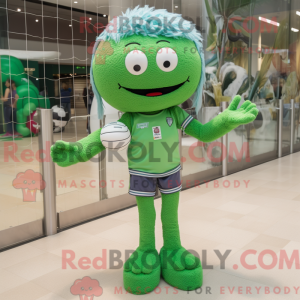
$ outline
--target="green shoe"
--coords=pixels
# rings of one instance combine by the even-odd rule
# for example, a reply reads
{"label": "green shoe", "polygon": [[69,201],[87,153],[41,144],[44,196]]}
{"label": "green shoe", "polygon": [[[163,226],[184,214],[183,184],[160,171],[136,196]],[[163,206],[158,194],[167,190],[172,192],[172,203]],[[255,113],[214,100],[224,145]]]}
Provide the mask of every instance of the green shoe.
{"label": "green shoe", "polygon": [[125,263],[124,266],[123,276],[124,286],[127,292],[138,295],[150,293],[152,291],[157,287],[160,281],[161,274],[161,270],[160,259],[157,250],[142,250],[138,248],[136,250]]}
{"label": "green shoe", "polygon": [[203,273],[201,264],[200,259],[196,257],[182,247],[178,249],[174,250],[169,250],[162,247],[160,251],[160,255],[162,270],[162,276],[165,281],[172,286],[182,290],[194,290],[201,287],[203,282]]}

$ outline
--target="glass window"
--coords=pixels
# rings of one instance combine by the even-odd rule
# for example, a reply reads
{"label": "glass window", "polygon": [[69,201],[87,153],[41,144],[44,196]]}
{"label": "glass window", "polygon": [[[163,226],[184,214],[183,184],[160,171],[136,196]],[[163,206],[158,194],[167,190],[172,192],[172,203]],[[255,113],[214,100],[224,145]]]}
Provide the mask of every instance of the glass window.
{"label": "glass window", "polygon": [[[55,141],[60,140],[75,142],[87,136],[90,132],[89,114],[93,115],[99,125],[95,110],[90,109],[94,100],[89,78],[93,47],[96,37],[102,32],[109,21],[122,10],[142,4],[139,0],[119,1],[119,5],[109,5],[110,1],[94,0],[76,1],[46,1],[0,0],[0,34],[1,62],[12,56],[12,69],[1,64],[1,97],[5,92],[5,82],[7,78],[14,80],[20,98],[14,114],[5,115],[3,103],[0,103],[0,135],[16,131],[16,136],[0,138],[0,156],[7,151],[7,142],[12,142],[18,147],[19,163],[10,159],[0,163],[1,193],[12,201],[0,201],[0,230],[42,217],[42,199],[40,193],[34,203],[25,203],[19,190],[13,188],[11,183],[16,175],[29,169],[38,172],[38,160],[21,159],[21,152],[36,153],[38,149],[38,133],[33,125],[33,115],[38,107],[54,108],[53,136]],[[222,101],[229,104],[236,95],[242,96],[241,104],[247,100],[256,104],[259,110],[256,120],[247,125],[240,126],[228,134],[229,139],[228,156],[230,173],[276,157],[278,145],[278,104],[283,101],[283,153],[288,154],[291,144],[295,144],[295,151],[300,149],[299,114],[300,90],[300,2],[296,0],[147,0],[142,3],[182,15],[185,19],[193,22],[202,35],[206,70],[201,110],[197,112],[193,107],[192,98],[182,99],[181,107],[201,123],[207,123],[219,114]],[[100,165],[97,157],[86,163],[66,168],[56,167],[57,189],[58,193],[57,202],[58,211],[79,207],[103,199],[102,194],[109,198],[126,194],[128,190],[129,178],[126,152],[111,152],[106,153]],[[183,176],[201,177],[221,175],[221,139],[204,144],[183,132],[181,141]],[[105,124],[118,120],[122,113],[107,105]]]}

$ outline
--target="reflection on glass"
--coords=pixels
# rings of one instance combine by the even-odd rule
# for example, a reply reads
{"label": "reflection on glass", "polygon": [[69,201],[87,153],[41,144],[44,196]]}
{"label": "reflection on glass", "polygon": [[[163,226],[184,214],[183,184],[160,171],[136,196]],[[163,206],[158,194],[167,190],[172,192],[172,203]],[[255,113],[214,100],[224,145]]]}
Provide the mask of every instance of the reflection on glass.
{"label": "reflection on glass", "polygon": [[[239,1],[237,5],[235,1],[215,1],[205,0],[205,10],[206,46],[205,50],[207,79],[205,86],[204,106],[218,106],[221,101],[231,101],[236,94],[242,97],[241,105],[246,99],[256,103],[259,110],[259,114],[254,122],[246,126],[241,126],[229,133],[229,162],[241,161],[241,157],[246,155],[245,146],[249,147],[250,157],[254,157],[270,152],[274,152],[277,148],[277,100],[282,99],[284,103],[283,147],[288,147],[290,143],[290,102],[292,98],[299,104],[297,68],[297,47],[299,40],[297,30],[293,26],[299,23],[291,11],[287,2],[275,3],[281,8],[275,18],[272,9],[274,1],[264,0],[259,2],[252,0]],[[296,112],[295,118],[299,117]]]}
{"label": "reflection on glass", "polygon": [[45,186],[40,172],[39,163],[39,148],[36,133],[36,124],[33,119],[37,108],[40,107],[37,87],[29,80],[30,76],[24,72],[24,65],[19,59],[5,55],[0,55],[1,68],[0,79],[1,84],[0,93],[1,102],[0,109],[0,160],[1,158],[0,173],[1,180],[0,187],[0,230],[2,230],[20,225],[43,218],[43,202],[42,191]]}
{"label": "reflection on glass", "polygon": [[[62,140],[70,142],[75,142],[85,137],[89,134],[89,125],[87,115],[89,113],[93,98],[93,94],[91,88],[85,65],[76,65],[78,68],[64,66],[63,71],[60,75],[60,80],[56,82],[56,90],[60,101],[57,105],[60,114],[65,117],[59,117],[55,123],[54,136],[54,141],[58,140]],[[63,211],[82,206],[99,201],[100,185],[99,168],[98,157],[96,156],[87,162],[74,165],[67,168],[62,168],[56,165],[56,174],[58,193],[57,200],[58,210]]]}

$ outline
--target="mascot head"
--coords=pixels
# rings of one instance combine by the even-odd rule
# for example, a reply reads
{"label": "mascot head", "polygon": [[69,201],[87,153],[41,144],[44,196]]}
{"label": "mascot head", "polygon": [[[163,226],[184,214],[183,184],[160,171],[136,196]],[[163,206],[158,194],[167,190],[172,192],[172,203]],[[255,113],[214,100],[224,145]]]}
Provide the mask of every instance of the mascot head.
{"label": "mascot head", "polygon": [[153,112],[180,104],[193,95],[193,105],[198,112],[201,107],[203,83],[205,79],[205,68],[201,34],[196,29],[194,24],[185,20],[178,14],[169,13],[164,9],[157,10],[146,6],[142,8],[137,7],[132,10],[128,9],[124,15],[115,18],[109,23],[97,39],[94,47],[91,65],[91,81],[98,104],[98,114],[99,118],[103,117],[104,110],[102,98],[112,106],[123,112]]}

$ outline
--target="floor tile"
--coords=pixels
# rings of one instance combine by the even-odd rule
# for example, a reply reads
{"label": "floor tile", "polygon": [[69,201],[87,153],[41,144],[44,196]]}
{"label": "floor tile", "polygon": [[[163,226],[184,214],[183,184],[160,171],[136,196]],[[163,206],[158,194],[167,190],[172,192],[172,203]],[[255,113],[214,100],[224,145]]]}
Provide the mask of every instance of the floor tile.
{"label": "floor tile", "polygon": [[241,229],[257,233],[261,233],[268,229],[271,225],[262,221],[260,218],[246,215],[239,219],[229,224],[228,223],[229,227],[233,227],[239,229]]}
{"label": "floor tile", "polygon": [[282,223],[277,223],[268,229],[264,232],[265,234],[270,235],[274,237],[277,237],[282,239],[286,239],[295,241],[300,242],[300,233],[299,228],[294,225],[289,223],[285,223],[283,226]]}
{"label": "floor tile", "polygon": [[1,294],[0,295],[0,299],[11,300],[21,299],[24,300],[35,300],[40,298],[44,296],[50,292],[40,286],[32,282],[28,282],[12,289]]}
{"label": "floor tile", "polygon": [[227,244],[232,246],[235,247],[240,248],[244,246],[248,243],[250,242],[258,236],[258,234],[256,233],[240,229],[230,227],[230,226],[231,225],[220,228],[219,230],[215,231],[209,235],[206,236],[207,239],[221,243]]}
{"label": "floor tile", "polygon": [[25,244],[9,250],[10,251],[5,251],[0,253],[0,268],[6,268],[14,265],[27,260],[31,258],[39,256],[39,255],[44,253],[44,251],[32,246],[29,244]]}
{"label": "floor tile", "polygon": [[260,234],[260,235],[256,237],[253,241],[254,242],[263,243],[269,246],[272,246],[280,248],[284,248],[289,242],[289,240],[287,239],[278,238],[264,234]]}
{"label": "floor tile", "polygon": [[7,291],[17,287],[27,282],[29,281],[19,276],[4,269],[0,269],[0,294]]}
{"label": "floor tile", "polygon": [[35,300],[65,300],[65,298],[63,298],[53,293],[49,293],[45,295]]}
{"label": "floor tile", "polygon": [[75,229],[68,229],[70,230],[62,231],[55,235],[46,237],[35,241],[30,243],[30,245],[39,249],[46,251],[50,251],[73,242],[87,238],[91,236],[92,235],[77,230]]}
{"label": "floor tile", "polygon": [[[292,288],[293,290],[293,286],[299,287],[298,280],[297,271],[294,264],[290,270],[284,263],[282,269],[279,268],[280,264],[280,260],[277,253],[270,249],[273,253],[274,257],[269,254],[265,255],[262,251],[255,253],[248,253],[246,248],[246,250],[241,250],[237,252],[231,256],[226,260],[226,268],[220,271],[234,276],[243,278],[248,280],[255,281],[263,285],[273,288],[277,286],[282,288],[286,286]],[[259,257],[262,252],[263,256],[260,261]],[[245,258],[241,260],[242,255],[244,255],[247,254]],[[256,269],[250,269],[250,267],[254,268]]]}
{"label": "floor tile", "polygon": [[28,259],[27,260],[6,268],[6,270],[30,281],[34,279],[61,267],[61,259],[57,256],[53,254],[49,253],[45,253],[38,256]]}
{"label": "floor tile", "polygon": [[181,232],[192,235],[198,237],[205,237],[216,231],[221,229],[221,226],[218,225],[214,223],[207,221],[203,221],[195,219],[191,219],[193,220],[188,220],[181,222],[180,223],[180,228]]}
{"label": "floor tile", "polygon": [[81,231],[88,234],[93,235],[95,235],[107,230],[118,226],[127,223],[124,221],[120,220],[116,218],[113,218],[109,216],[107,217],[98,219],[93,222],[89,222],[82,225],[76,227],[76,230]]}
{"label": "floor tile", "polygon": [[119,242],[132,247],[136,247],[138,246],[139,234],[139,227],[129,223],[125,223],[124,225],[120,225],[102,232],[96,235],[98,236],[112,241]]}
{"label": "floor tile", "polygon": [[242,214],[247,214],[253,211],[259,207],[256,205],[247,204],[236,201],[231,201],[218,207],[218,209],[223,210],[230,212]]}

